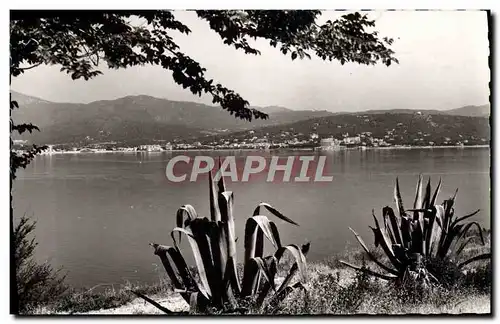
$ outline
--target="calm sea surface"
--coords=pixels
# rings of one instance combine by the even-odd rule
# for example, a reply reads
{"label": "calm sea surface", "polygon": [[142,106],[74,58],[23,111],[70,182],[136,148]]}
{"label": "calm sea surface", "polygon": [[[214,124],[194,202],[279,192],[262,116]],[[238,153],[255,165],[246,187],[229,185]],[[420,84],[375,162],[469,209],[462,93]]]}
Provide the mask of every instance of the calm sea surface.
{"label": "calm sea surface", "polygon": [[[165,152],[161,153],[130,153],[72,154],[40,156],[25,170],[21,171],[13,187],[16,218],[26,214],[37,220],[36,237],[39,244],[37,256],[40,260],[48,260],[56,267],[62,266],[68,273],[68,282],[73,285],[90,287],[101,283],[152,282],[165,274],[158,258],[153,255],[149,242],[171,245],[170,231],[175,225],[175,213],[182,204],[192,204],[202,216],[209,216],[208,186],[206,181],[175,183],[169,182],[165,175],[165,166],[174,155],[187,153]],[[250,178],[250,183],[226,183],[235,195],[235,216],[240,249],[243,241],[244,220],[251,215],[256,205],[262,201],[268,202],[289,217],[299,223],[301,227],[285,224],[271,216],[277,223],[284,244],[312,242],[308,260],[320,260],[341,251],[348,245],[355,245],[356,241],[347,227],[353,227],[371,244],[372,208],[380,217],[382,208],[387,205],[393,206],[393,191],[396,175],[400,180],[400,187],[407,207],[412,204],[418,173],[431,177],[434,186],[441,176],[443,182],[439,202],[449,197],[459,188],[455,210],[460,216],[479,208],[481,212],[475,218],[490,228],[490,150],[486,148],[436,148],[430,149],[372,150],[347,150],[335,152],[209,152],[213,155],[283,155],[327,155],[327,174],[333,176],[333,181],[328,183],[265,182],[265,177]],[[190,157],[204,153],[189,152]]]}

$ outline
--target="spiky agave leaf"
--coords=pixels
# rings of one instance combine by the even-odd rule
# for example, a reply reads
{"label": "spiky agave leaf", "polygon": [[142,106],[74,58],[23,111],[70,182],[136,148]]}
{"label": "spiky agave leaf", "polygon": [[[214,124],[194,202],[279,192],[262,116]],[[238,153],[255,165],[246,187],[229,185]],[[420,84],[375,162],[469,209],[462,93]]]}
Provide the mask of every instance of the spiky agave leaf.
{"label": "spiky agave leaf", "polygon": [[[298,270],[298,263],[296,260],[288,272],[288,273],[273,297],[272,296],[271,300],[278,294],[284,290],[285,288],[289,286],[291,281]],[[257,299],[256,303],[257,307],[261,307],[271,288],[270,285],[266,282],[263,287]],[[302,253],[305,257],[309,251],[310,247],[310,243],[305,243],[307,244],[302,245],[301,250]],[[276,257],[276,253],[273,257],[273,263],[276,259],[276,269],[279,261]]]}
{"label": "spiky agave leaf", "polygon": [[[296,245],[292,245],[278,249],[275,254],[277,264],[287,250],[291,252],[294,256],[296,260],[278,289],[275,293],[270,299],[265,309],[273,308],[277,306],[290,292],[296,288],[302,287],[305,291],[303,284],[307,278],[301,278],[302,281],[299,281],[293,285],[289,285],[292,279],[297,271],[301,272],[305,270],[305,256],[308,252],[310,247],[310,243],[305,243],[299,250]],[[261,306],[266,296],[269,291],[270,286],[264,286],[259,297],[257,301],[257,306]],[[298,253],[293,253],[294,249],[298,249]]]}
{"label": "spiky agave leaf", "polygon": [[400,217],[403,217],[405,214],[405,212],[401,195],[398,178],[396,178],[396,183],[394,191],[395,201],[396,204],[396,208],[400,215]]}
{"label": "spiky agave leaf", "polygon": [[248,273],[248,271],[256,272],[256,279],[251,283],[255,283],[256,287],[252,286],[248,286],[248,280],[246,288],[242,286],[242,294],[244,295],[250,293],[254,288],[257,289],[260,282],[261,273],[252,269],[246,264],[253,258],[262,257],[264,245],[264,236],[272,243],[275,248],[281,247],[281,240],[276,225],[265,216],[261,215],[257,215],[247,219],[245,230],[244,246],[245,252],[245,257],[244,278],[252,278],[253,273]]}
{"label": "spiky agave leaf", "polygon": [[413,209],[417,209],[422,208],[422,176],[420,173],[416,188],[415,194],[415,198],[413,206]]}
{"label": "spiky agave leaf", "polygon": [[307,282],[306,261],[305,255],[302,252],[301,248],[294,244],[289,244],[291,245],[282,246],[275,251],[275,256],[278,261],[279,262],[283,256],[286,251],[289,251],[294,257],[298,267],[299,276],[303,282]]}
{"label": "spiky agave leaf", "polygon": [[[219,309],[226,307],[228,302],[234,310],[238,308],[236,298],[244,295],[241,289],[236,267],[236,241],[234,225],[233,208],[234,197],[232,192],[227,191],[222,177],[215,186],[211,173],[209,173],[210,204],[210,219],[198,217],[195,210],[189,205],[182,206],[176,217],[178,226],[172,230],[171,235],[175,247],[166,247],[154,244],[155,252],[160,258],[175,288],[191,306],[191,309],[199,308],[207,310],[209,306]],[[267,279],[263,283],[266,289],[274,289],[274,278],[277,272],[277,264],[286,249],[296,257],[296,261],[285,281],[289,280],[294,273],[299,270],[301,277],[306,277],[305,270],[305,257],[301,253],[297,246],[291,245],[282,247],[277,226],[265,216],[259,215],[261,206],[282,220],[297,225],[294,221],[285,216],[268,204],[262,202],[257,208],[254,216],[247,220],[245,228],[245,269],[244,278],[246,295],[248,289],[252,295],[258,291],[261,277]],[[195,262],[199,281],[192,275],[179,248],[179,243],[182,236],[187,236]],[[272,243],[277,250],[275,254],[267,257],[263,257],[264,236]],[[307,252],[309,245],[302,249]],[[180,235],[177,242],[176,234]]]}
{"label": "spiky agave leaf", "polygon": [[275,216],[281,219],[282,220],[297,226],[299,226],[299,224],[298,224],[289,218],[285,216],[276,209],[269,204],[264,202],[261,202],[256,208],[254,211],[253,215],[256,216],[256,215],[260,215],[260,207],[264,207],[265,208]]}
{"label": "spiky agave leaf", "polygon": [[470,263],[481,260],[490,259],[491,259],[491,253],[484,253],[471,258],[464,262],[460,263],[458,267],[461,268],[465,266]]}
{"label": "spiky agave leaf", "polygon": [[140,298],[144,299],[144,300],[157,308],[163,312],[167,314],[174,314],[174,312],[156,302],[150,298],[139,292],[134,290],[131,290],[131,292]]}
{"label": "spiky agave leaf", "polygon": [[[407,269],[411,266],[414,258],[409,256],[415,255],[426,258],[435,258],[448,259],[453,251],[458,256],[472,239],[466,237],[472,227],[477,227],[481,241],[484,245],[484,240],[480,226],[477,222],[460,223],[476,214],[478,211],[459,218],[455,217],[454,204],[458,189],[455,192],[454,196],[444,201],[442,205],[435,205],[442,183],[441,178],[433,194],[430,177],[427,183],[424,196],[422,193],[422,176],[420,175],[417,185],[413,209],[404,210],[399,187],[399,182],[397,178],[394,193],[394,198],[401,217],[397,218],[389,207],[383,208],[383,226],[381,226],[373,212],[375,227],[370,227],[374,234],[376,247],[380,245],[391,262],[395,269],[388,267],[375,258],[359,235],[353,231],[358,241],[372,261],[391,275],[387,275],[368,270],[363,270],[359,267],[342,261],[342,263],[359,271],[363,271],[377,277],[387,279],[393,279],[392,274],[401,279]],[[470,259],[460,264],[462,266],[478,260],[487,258],[491,255],[487,253]],[[406,212],[412,213],[413,217],[407,216]]]}
{"label": "spiky agave leaf", "polygon": [[230,283],[232,288],[238,295],[241,291],[240,283],[237,277],[237,270],[236,266],[237,262],[237,256],[235,226],[233,211],[234,197],[233,193],[229,191],[219,193],[219,205],[221,213],[221,217],[224,228],[221,238],[225,242],[221,242],[220,248],[226,249],[226,262],[223,258],[223,262],[228,263],[231,268],[230,276],[235,276],[235,278],[231,278]]}
{"label": "spiky agave leaf", "polygon": [[433,212],[430,219],[427,237],[426,242],[427,244],[426,248],[427,256],[434,257],[437,251],[437,247],[439,243],[439,240],[442,234],[442,229],[440,225],[442,223],[442,219],[444,214],[444,210],[443,206],[438,205],[433,207]]}
{"label": "spiky agave leaf", "polygon": [[385,213],[382,214],[383,223],[385,231],[388,236],[389,240],[390,238],[391,245],[397,244],[398,243],[396,240],[395,235],[393,232],[391,227],[389,218],[387,214]]}
{"label": "spiky agave leaf", "polygon": [[208,174],[209,188],[210,208],[210,212],[211,220],[216,222],[221,220],[220,210],[218,204],[218,192],[214,183],[212,176],[212,171],[209,171]]}
{"label": "spiky agave leaf", "polygon": [[238,276],[236,271],[237,271],[235,263],[233,259],[229,258],[227,261],[222,286],[223,291],[228,292],[226,297],[229,302],[233,305],[237,305],[236,297],[239,297],[241,293],[241,288]]}
{"label": "spiky agave leaf", "polygon": [[176,223],[177,227],[184,227],[190,224],[188,223],[198,217],[197,213],[195,209],[192,205],[188,204],[181,206],[178,210],[176,214]]}
{"label": "spiky agave leaf", "polygon": [[424,230],[423,234],[424,240],[424,244],[423,255],[427,255],[426,256],[430,255],[430,250],[432,243],[432,235],[434,226],[436,223],[435,219],[436,215],[436,209],[433,207],[424,212]]}
{"label": "spiky agave leaf", "polygon": [[260,252],[257,247],[262,246],[263,244],[263,236],[259,236],[258,234],[261,233],[278,249],[281,245],[280,238],[276,226],[272,226],[273,222],[269,220],[266,216],[261,215],[257,215],[247,219],[245,230],[245,262],[256,256],[261,256],[256,254],[256,252]]}
{"label": "spiky agave leaf", "polygon": [[186,278],[182,277],[179,280],[180,272],[177,268],[177,265],[174,261],[174,265],[171,264],[169,258],[168,260],[167,254],[170,249],[175,249],[169,246],[165,246],[154,243],[150,244],[154,249],[154,254],[159,256],[165,269],[173,284],[175,289],[179,289],[183,290],[186,286],[190,286],[191,282]]}
{"label": "spiky agave leaf", "polygon": [[277,266],[279,261],[277,259],[274,255],[271,255],[264,258],[265,265],[270,275],[268,284],[270,285],[273,291],[276,291],[275,283],[275,279],[277,274],[278,268]]}
{"label": "spiky agave leaf", "polygon": [[453,206],[454,204],[454,200],[455,199],[451,198],[444,201],[443,204],[445,211],[443,219],[443,225],[442,227],[443,231],[447,232],[451,225],[453,220],[454,212]]}
{"label": "spiky agave leaf", "polygon": [[198,272],[202,285],[199,287],[201,292],[209,299],[212,295],[205,267],[206,261],[203,259],[211,257],[206,254],[202,255],[199,248],[198,244],[190,228],[185,228],[187,229],[177,227],[172,230],[171,235],[175,246],[180,252],[177,241],[175,239],[175,232],[185,234],[191,247],[197,268]]}
{"label": "spiky agave leaf", "polygon": [[477,209],[477,210],[470,214],[463,216],[459,218],[458,218],[452,222],[450,226],[454,226],[460,222],[477,214],[478,212],[479,214],[480,209]]}
{"label": "spiky agave leaf", "polygon": [[220,178],[217,183],[218,185],[218,192],[221,193],[225,192],[226,190],[225,182],[224,177],[221,172],[221,159],[219,156],[219,168],[218,173],[220,173]]}
{"label": "spiky agave leaf", "polygon": [[371,252],[368,247],[364,242],[359,234],[355,232],[352,228],[349,228],[355,236],[358,241],[370,259],[374,262],[381,268],[387,272],[388,272],[394,275],[398,275],[398,271],[390,268],[378,260]]}
{"label": "spiky agave leaf", "polygon": [[438,195],[441,187],[442,180],[440,177],[438,184],[431,200],[429,205],[432,206],[434,206],[436,202],[437,198]]}
{"label": "spiky agave leaf", "polygon": [[405,216],[401,217],[401,234],[403,243],[403,247],[407,249],[411,249],[412,245],[412,234],[413,230],[411,218],[408,216]]}
{"label": "spiky agave leaf", "polygon": [[431,181],[429,176],[425,191],[423,198],[422,205],[421,207],[426,209],[430,208],[431,194]]}
{"label": "spiky agave leaf", "polygon": [[457,257],[465,247],[465,245],[475,237],[475,236],[466,237],[472,226],[476,226],[479,234],[478,235],[481,241],[482,246],[485,244],[483,235],[482,234],[482,230],[478,222],[468,222],[462,226],[454,238],[453,242],[449,248],[450,254],[454,253]]}
{"label": "spiky agave leaf", "polygon": [[462,232],[461,237],[465,237],[468,232],[471,228],[472,226],[476,226],[477,230],[479,235],[478,235],[481,241],[482,245],[486,244],[485,243],[484,238],[480,224],[477,222],[473,221],[466,224]]}
{"label": "spiky agave leaf", "polygon": [[374,233],[376,242],[381,245],[385,253],[388,257],[389,259],[396,269],[400,269],[402,266],[401,262],[396,258],[390,242],[386,234],[384,229],[381,228],[377,219],[375,215],[373,214],[373,218],[375,222],[376,227],[372,229]]}
{"label": "spiky agave leaf", "polygon": [[221,221],[227,224],[227,241],[228,255],[236,259],[236,243],[235,224],[233,212],[234,198],[234,194],[230,191],[226,191],[219,194],[219,205],[221,213]]}
{"label": "spiky agave leaf", "polygon": [[173,284],[175,289],[182,291],[181,295],[189,304],[189,296],[186,291],[203,291],[195,280],[184,258],[179,250],[173,247],[155,244],[151,244],[155,250],[154,253],[159,256],[166,271]]}
{"label": "spiky agave leaf", "polygon": [[189,310],[189,314],[196,314],[198,311],[198,292],[194,292],[190,294],[190,300],[189,304],[190,306]]}
{"label": "spiky agave leaf", "polygon": [[369,269],[370,268],[363,267],[359,267],[351,264],[345,261],[341,260],[339,262],[355,270],[367,273],[368,274],[382,279],[389,280],[394,280],[398,278],[398,276],[388,275],[378,273]]}
{"label": "spiky agave leaf", "polygon": [[278,308],[276,306],[282,301],[292,292],[297,289],[300,289],[306,292],[308,292],[307,291],[306,287],[300,282],[295,283],[295,284],[287,286],[283,290],[278,293],[275,294],[272,299],[269,303],[266,308],[266,313],[269,313],[274,314]]}
{"label": "spiky agave leaf", "polygon": [[460,256],[461,253],[464,249],[474,238],[475,237],[468,237],[466,240],[461,243],[459,247],[456,251],[455,253],[457,257]]}
{"label": "spiky agave leaf", "polygon": [[[412,226],[413,226],[412,237],[412,246],[411,251],[412,253],[416,253],[424,255],[425,253],[425,249],[424,224],[421,224],[419,219],[415,220],[414,219]],[[423,217],[424,216],[418,216],[421,217],[423,223],[425,223]]]}
{"label": "spiky agave leaf", "polygon": [[[422,187],[422,175],[419,175],[419,179],[417,184],[415,198],[413,209],[423,209]],[[423,234],[423,213],[419,211],[415,211],[413,221],[418,220],[418,223],[420,227],[420,230]]]}
{"label": "spiky agave leaf", "polygon": [[190,229],[197,244],[202,258],[205,270],[212,295],[212,304],[217,307],[223,304],[223,301],[225,292],[221,292],[222,283],[226,266],[222,261],[223,259],[227,261],[225,245],[221,245],[222,241],[222,234],[225,230],[226,226],[223,222],[212,222],[205,218],[203,219],[197,219],[190,224]]}
{"label": "spiky agave leaf", "polygon": [[247,262],[245,263],[245,267],[243,280],[242,287],[242,295],[243,297],[257,294],[259,285],[258,284],[261,275],[265,278],[267,283],[270,285],[273,290],[275,290],[274,279],[276,272],[276,267],[272,268],[267,266],[266,261],[260,257],[252,258]]}
{"label": "spiky agave leaf", "polygon": [[393,209],[387,206],[383,208],[383,211],[384,219],[388,218],[389,221],[391,226],[390,229],[392,233],[392,237],[394,238],[393,244],[403,244],[400,228],[400,223],[398,219],[395,215]]}
{"label": "spiky agave leaf", "polygon": [[[183,227],[188,226],[190,222],[198,217],[195,208],[191,205],[188,204],[181,206],[178,210],[176,214],[176,226],[179,227]],[[181,239],[181,235],[179,232],[179,242]]]}

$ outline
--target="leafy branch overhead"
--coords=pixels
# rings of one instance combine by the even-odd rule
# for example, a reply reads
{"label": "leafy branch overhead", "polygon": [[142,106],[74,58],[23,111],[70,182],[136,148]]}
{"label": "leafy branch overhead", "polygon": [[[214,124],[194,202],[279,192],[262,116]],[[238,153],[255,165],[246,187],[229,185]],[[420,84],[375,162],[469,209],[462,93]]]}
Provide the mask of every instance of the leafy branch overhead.
{"label": "leafy branch overhead", "polygon": [[[123,11],[115,12],[93,11],[11,11],[11,37],[10,42],[11,64],[11,76],[15,77],[27,70],[44,64],[61,66],[61,70],[71,75],[72,79],[90,79],[102,73],[103,62],[109,68],[115,69],[147,64],[160,66],[171,72],[176,83],[196,95],[210,94],[213,103],[219,105],[236,117],[250,121],[254,118],[266,119],[267,115],[249,107],[249,103],[234,91],[205,76],[206,69],[182,51],[171,36],[171,31],[190,35],[191,29],[175,18],[172,11]],[[393,62],[398,62],[390,48],[393,40],[379,37],[376,31],[367,31],[376,24],[360,13],[349,13],[334,21],[329,21],[320,26],[315,22],[322,12],[318,11],[239,10],[227,11],[196,11],[198,17],[208,22],[211,29],[219,34],[224,43],[249,54],[261,54],[249,41],[259,38],[268,40],[271,46],[278,47],[283,54],[288,55],[294,60],[315,55],[324,60],[336,60],[343,64],[350,62],[369,65],[381,62],[388,66]]]}
{"label": "leafy branch overhead", "polygon": [[[16,179],[16,170],[20,168],[25,168],[36,155],[41,153],[47,146],[38,146],[33,144],[31,148],[22,153],[11,152],[10,157],[10,173],[11,179]],[[41,131],[38,127],[30,123],[26,123],[16,124],[11,117],[10,120],[10,128],[11,132],[17,132],[18,134],[22,134],[26,132]],[[18,102],[11,99],[10,102],[10,112],[14,109],[19,108]]]}

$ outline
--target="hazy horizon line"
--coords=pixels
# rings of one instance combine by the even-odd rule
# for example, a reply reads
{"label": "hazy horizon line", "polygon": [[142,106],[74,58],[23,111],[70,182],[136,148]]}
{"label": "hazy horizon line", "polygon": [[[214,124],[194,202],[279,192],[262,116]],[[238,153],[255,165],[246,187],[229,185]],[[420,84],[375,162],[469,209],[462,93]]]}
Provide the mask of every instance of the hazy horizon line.
{"label": "hazy horizon line", "polygon": [[[456,107],[440,109],[416,108],[390,108],[368,109],[353,111],[333,111],[326,109],[296,109],[277,104],[273,104],[265,106],[257,106],[249,105],[249,108],[269,108],[274,107],[287,109],[291,111],[326,111],[332,113],[343,113],[350,114],[358,112],[399,110],[412,110],[419,111],[423,110],[440,111],[445,111],[467,107],[471,106],[476,107],[486,106],[487,105],[491,107],[490,101],[482,104],[470,104]],[[44,99],[38,96],[31,95],[11,88],[10,93],[15,92],[24,96],[33,98],[52,103],[61,104],[79,104],[86,105],[103,101],[113,101],[129,97],[138,97],[143,96],[161,100],[167,100],[173,102],[185,102],[212,107],[220,108],[220,105],[213,105],[194,101],[169,99],[146,94],[134,94],[112,98],[113,99],[102,99],[85,102],[57,101]]]}

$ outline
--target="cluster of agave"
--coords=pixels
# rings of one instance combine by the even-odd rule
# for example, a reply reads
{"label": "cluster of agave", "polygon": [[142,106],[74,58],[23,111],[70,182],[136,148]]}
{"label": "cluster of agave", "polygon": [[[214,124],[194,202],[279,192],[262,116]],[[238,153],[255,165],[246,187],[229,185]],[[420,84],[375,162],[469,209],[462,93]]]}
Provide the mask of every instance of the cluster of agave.
{"label": "cluster of agave", "polygon": [[430,283],[433,281],[439,283],[440,274],[429,271],[425,264],[434,259],[439,259],[449,262],[453,262],[460,268],[472,262],[483,259],[491,258],[491,253],[480,254],[460,263],[458,259],[465,247],[470,243],[474,236],[466,236],[473,227],[477,227],[479,237],[484,246],[484,240],[481,227],[476,221],[463,222],[479,212],[478,210],[468,215],[457,217],[453,208],[458,188],[453,197],[445,200],[440,206],[435,204],[441,185],[441,179],[432,196],[430,177],[424,194],[422,188],[422,178],[420,175],[417,186],[415,198],[412,209],[404,210],[398,179],[395,186],[394,195],[398,217],[390,206],[384,207],[382,211],[383,217],[383,224],[381,225],[372,211],[375,227],[369,227],[373,230],[376,247],[381,246],[385,255],[389,261],[390,265],[385,264],[375,257],[363,240],[355,231],[351,230],[369,258],[385,273],[376,272],[365,267],[359,267],[343,261],[340,262],[359,271],[365,272],[373,276],[403,284],[410,278],[422,279]]}
{"label": "cluster of agave", "polygon": [[[290,292],[297,288],[304,288],[303,283],[307,280],[305,256],[309,249],[309,243],[300,247],[296,245],[282,245],[276,224],[260,213],[264,208],[279,219],[298,226],[299,225],[266,203],[259,203],[252,216],[246,220],[244,239],[244,265],[242,279],[237,272],[237,238],[235,234],[235,220],[233,214],[234,197],[232,192],[226,190],[223,176],[216,184],[210,171],[209,176],[210,206],[210,218],[200,217],[191,205],[184,205],[177,211],[176,226],[171,232],[173,246],[152,244],[155,254],[159,256],[166,271],[175,289],[190,306],[190,312],[208,313],[214,310],[224,313],[245,313],[252,309],[276,307]],[[287,251],[293,255],[295,261],[280,285],[276,285],[279,262]],[[184,235],[187,239],[196,264],[195,270],[188,266],[185,256],[178,245]],[[136,294],[166,313],[174,313],[141,293],[135,292]],[[274,248],[274,253],[264,257],[264,237],[270,241]],[[292,284],[295,274],[300,277]]]}

